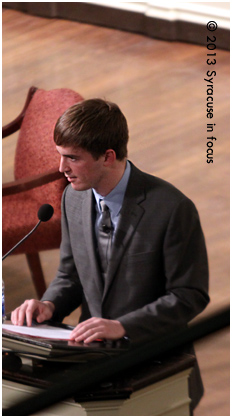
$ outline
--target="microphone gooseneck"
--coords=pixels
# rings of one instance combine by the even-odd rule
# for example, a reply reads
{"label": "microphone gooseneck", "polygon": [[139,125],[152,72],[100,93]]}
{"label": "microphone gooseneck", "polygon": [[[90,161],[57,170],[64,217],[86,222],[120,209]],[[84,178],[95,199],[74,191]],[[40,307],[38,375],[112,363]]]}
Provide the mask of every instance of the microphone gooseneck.
{"label": "microphone gooseneck", "polygon": [[2,261],[8,256],[21,244],[37,229],[41,222],[45,222],[49,220],[52,216],[54,212],[54,210],[52,206],[48,204],[45,204],[41,206],[38,212],[38,215],[39,221],[31,231],[22,239],[11,249],[2,257]]}

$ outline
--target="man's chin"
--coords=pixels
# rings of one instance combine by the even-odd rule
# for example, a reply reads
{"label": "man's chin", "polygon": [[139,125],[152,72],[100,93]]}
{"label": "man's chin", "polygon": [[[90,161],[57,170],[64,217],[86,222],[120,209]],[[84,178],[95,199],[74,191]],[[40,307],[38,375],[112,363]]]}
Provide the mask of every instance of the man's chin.
{"label": "man's chin", "polygon": [[87,187],[89,186],[83,184],[79,184],[75,182],[71,182],[71,184],[72,188],[76,191],[84,191],[90,188],[91,187]]}

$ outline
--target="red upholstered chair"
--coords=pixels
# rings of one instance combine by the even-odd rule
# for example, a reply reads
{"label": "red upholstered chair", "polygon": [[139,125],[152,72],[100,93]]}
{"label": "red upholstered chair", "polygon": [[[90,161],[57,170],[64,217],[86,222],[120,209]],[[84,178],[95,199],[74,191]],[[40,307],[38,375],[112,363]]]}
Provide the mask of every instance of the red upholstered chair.
{"label": "red upholstered chair", "polygon": [[20,129],[17,143],[14,169],[15,181],[3,185],[2,212],[3,256],[34,227],[38,221],[37,213],[42,204],[49,203],[54,207],[54,216],[47,222],[42,222],[38,229],[21,245],[12,254],[25,253],[29,266],[38,297],[41,297],[45,290],[46,286],[39,256],[40,251],[59,248],[61,236],[61,227],[60,223],[61,213],[60,205],[62,193],[67,183],[63,175],[58,171],[59,163],[59,158],[53,139],[53,132],[57,119],[67,108],[83,99],[79,94],[69,89],[56,89],[48,91],[31,87],[28,94],[24,108],[19,116],[14,121],[3,128],[3,138],[15,132]]}

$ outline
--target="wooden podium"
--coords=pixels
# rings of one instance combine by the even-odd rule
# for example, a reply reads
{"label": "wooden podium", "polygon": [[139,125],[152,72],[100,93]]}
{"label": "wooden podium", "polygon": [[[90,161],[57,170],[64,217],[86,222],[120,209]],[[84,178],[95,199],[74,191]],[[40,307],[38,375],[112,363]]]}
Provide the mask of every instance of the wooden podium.
{"label": "wooden podium", "polygon": [[[188,416],[190,400],[188,390],[188,379],[196,357],[182,353],[175,353],[175,354],[163,357],[141,364],[135,368],[126,370],[125,372],[86,391],[79,392],[71,398],[53,405],[45,410],[36,412],[34,416],[152,416]],[[3,379],[2,400],[3,408],[7,408],[24,399],[29,399],[36,393],[47,388],[52,384],[50,376],[54,376],[54,372],[59,374],[59,378],[62,379],[62,374],[67,375],[68,370],[77,371],[86,366],[91,370],[91,362],[84,364],[66,364],[41,361],[33,361],[29,359],[24,359],[21,367],[14,371],[3,366]]]}

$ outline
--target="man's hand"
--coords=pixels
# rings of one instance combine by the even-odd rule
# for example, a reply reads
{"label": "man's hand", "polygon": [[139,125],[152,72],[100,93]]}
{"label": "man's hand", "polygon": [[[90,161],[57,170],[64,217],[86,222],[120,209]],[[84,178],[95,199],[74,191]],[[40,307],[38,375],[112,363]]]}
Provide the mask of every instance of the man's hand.
{"label": "man's hand", "polygon": [[48,301],[41,302],[32,298],[31,300],[27,300],[21,305],[17,308],[11,313],[11,320],[14,325],[22,326],[26,317],[27,326],[31,326],[32,322],[32,319],[36,319],[38,323],[48,320],[52,318],[55,307],[53,303]]}
{"label": "man's hand", "polygon": [[123,337],[126,333],[124,328],[119,321],[115,320],[110,320],[101,318],[97,318],[93,317],[77,325],[70,335],[70,339],[77,342],[84,341],[85,343],[89,343],[97,339],[119,339]]}

